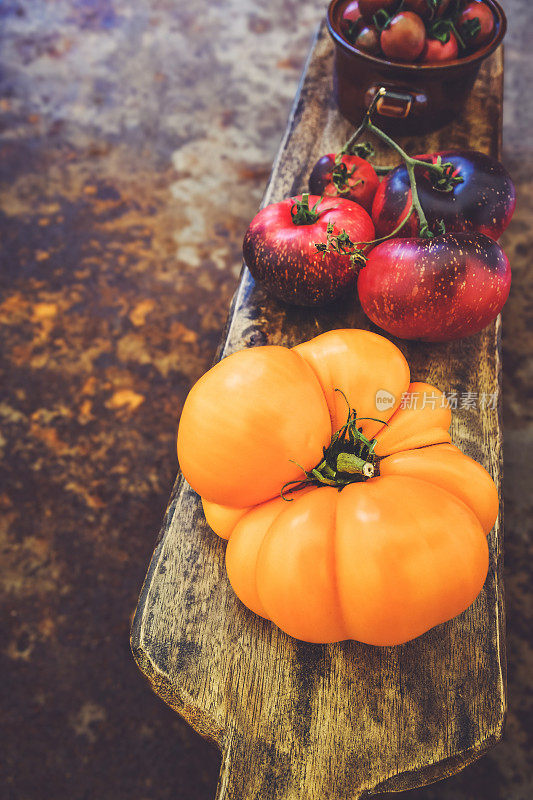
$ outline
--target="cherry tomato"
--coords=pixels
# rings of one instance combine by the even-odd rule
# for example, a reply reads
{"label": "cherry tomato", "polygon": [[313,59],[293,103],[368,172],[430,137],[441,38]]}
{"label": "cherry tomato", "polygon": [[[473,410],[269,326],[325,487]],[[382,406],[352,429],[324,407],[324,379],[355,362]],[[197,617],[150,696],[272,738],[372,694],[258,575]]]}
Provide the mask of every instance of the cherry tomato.
{"label": "cherry tomato", "polygon": [[315,165],[311,173],[309,181],[310,191],[315,195],[323,195],[327,197],[341,197],[358,203],[371,213],[373,199],[379,184],[379,179],[372,165],[363,158],[353,155],[342,155],[340,166],[335,163],[336,154],[331,153],[322,157]]}
{"label": "cherry tomato", "polygon": [[330,248],[328,252],[319,252],[315,243],[327,244],[328,238],[328,222],[333,226],[332,236],[336,236],[345,231],[353,242],[368,242],[374,239],[374,227],[369,215],[362,206],[343,198],[321,198],[315,195],[309,195],[309,204],[316,211],[298,216],[298,203],[302,201],[302,196],[291,198],[265,207],[253,219],[245,235],[243,246],[244,259],[253,277],[273,295],[282,301],[305,306],[322,305],[333,301],[355,286],[357,271],[348,255]]}
{"label": "cherry tomato", "polygon": [[[463,178],[463,182],[458,184],[449,192],[434,187],[430,172],[417,165],[415,171],[420,202],[433,232],[438,232],[438,221],[443,220],[447,232],[477,231],[497,240],[510,222],[517,202],[514,185],[508,173],[499,162],[482,153],[475,151],[453,151],[449,150],[416,157],[435,164],[439,155],[443,163],[450,162],[453,166],[453,174]],[[410,207],[411,197],[410,183],[405,166],[400,166],[387,175],[378,188],[374,199],[372,214],[378,238],[393,232]],[[418,218],[415,211],[401,231],[401,236],[416,236],[419,229]]]}
{"label": "cherry tomato", "polygon": [[363,19],[368,23],[373,23],[373,17],[379,10],[384,9],[389,15],[399,6],[399,0],[359,0],[359,6]]}
{"label": "cherry tomato", "polygon": [[402,11],[393,18],[387,28],[382,31],[380,39],[381,48],[385,56],[392,60],[411,62],[415,61],[421,54],[426,40],[426,30],[423,22],[417,14],[409,11]]}
{"label": "cherry tomato", "polygon": [[431,20],[442,17],[446,12],[450,4],[450,0],[404,0],[403,8],[413,11],[424,20]]}
{"label": "cherry tomato", "polygon": [[465,7],[458,18],[458,25],[460,29],[471,20],[478,19],[480,24],[480,29],[476,35],[472,38],[468,39],[468,45],[476,48],[487,42],[491,37],[495,26],[495,22],[493,14],[490,8],[480,0],[471,0]]}
{"label": "cherry tomato", "polygon": [[451,32],[448,42],[444,43],[437,39],[427,38],[424,48],[421,55],[420,60],[425,63],[435,63],[444,62],[456,59],[458,56],[458,45],[456,37]]}
{"label": "cherry tomato", "polygon": [[500,312],[508,297],[511,279],[509,262],[504,252],[497,242],[480,233],[448,233],[431,239],[415,238],[392,239],[380,244],[372,250],[358,280],[358,293],[363,310],[373,322],[391,334],[402,338],[429,341],[447,341],[474,334],[486,327]]}
{"label": "cherry tomato", "polygon": [[381,54],[380,39],[380,33],[374,25],[363,25],[356,33],[352,40],[352,42],[356,48],[372,55],[376,56]]}
{"label": "cherry tomato", "polygon": [[340,25],[342,33],[351,40],[351,33],[354,29],[354,24],[361,19],[361,13],[358,0],[354,0],[347,5],[342,14]]}

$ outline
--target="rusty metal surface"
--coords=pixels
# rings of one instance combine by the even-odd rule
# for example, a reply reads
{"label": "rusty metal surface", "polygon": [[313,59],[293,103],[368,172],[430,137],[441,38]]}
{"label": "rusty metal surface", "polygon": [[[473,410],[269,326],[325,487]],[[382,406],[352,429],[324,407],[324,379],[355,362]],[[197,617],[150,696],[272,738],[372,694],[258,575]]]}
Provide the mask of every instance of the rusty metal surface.
{"label": "rusty metal surface", "polygon": [[[10,800],[40,800],[44,795],[60,799],[206,800],[214,795],[219,756],[146,689],[129,654],[127,630],[175,472],[174,434],[177,416],[189,386],[211,363],[239,270],[241,236],[259,201],[314,27],[324,10],[322,1],[273,0],[266,8],[248,0],[188,3],[180,0],[8,0],[0,6],[1,63],[0,120],[0,315],[1,347],[0,449],[2,676],[2,790]],[[504,313],[504,401],[506,541],[510,713],[504,742],[479,763],[442,785],[402,795],[410,799],[523,800],[531,795],[527,718],[528,684],[532,661],[527,634],[530,501],[526,465],[533,429],[527,405],[529,342],[527,316],[533,292],[526,275],[532,206],[531,107],[523,97],[531,65],[525,17],[532,14],[526,0],[509,0],[510,31],[506,56],[505,161],[519,185],[519,209],[504,242],[514,270],[513,289]]]}

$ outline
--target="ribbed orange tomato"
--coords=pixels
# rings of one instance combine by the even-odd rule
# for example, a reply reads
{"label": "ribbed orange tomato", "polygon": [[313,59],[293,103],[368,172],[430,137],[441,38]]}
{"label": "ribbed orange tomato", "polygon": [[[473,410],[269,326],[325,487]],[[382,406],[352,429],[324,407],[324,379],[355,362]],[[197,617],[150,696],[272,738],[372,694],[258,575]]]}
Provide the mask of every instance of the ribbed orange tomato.
{"label": "ribbed orange tomato", "polygon": [[488,568],[487,534],[499,513],[496,487],[484,468],[452,446],[448,430],[452,415],[441,392],[428,384],[410,382],[408,365],[400,351],[385,338],[360,329],[328,332],[292,349],[270,346],[241,351],[224,359],[198,381],[186,400],[178,432],[178,455],[184,476],[202,497],[207,523],[228,542],[226,560],[228,577],[238,597],[254,612],[269,619],[290,635],[313,643],[353,639],[379,646],[406,642],[465,610],[481,591]]}

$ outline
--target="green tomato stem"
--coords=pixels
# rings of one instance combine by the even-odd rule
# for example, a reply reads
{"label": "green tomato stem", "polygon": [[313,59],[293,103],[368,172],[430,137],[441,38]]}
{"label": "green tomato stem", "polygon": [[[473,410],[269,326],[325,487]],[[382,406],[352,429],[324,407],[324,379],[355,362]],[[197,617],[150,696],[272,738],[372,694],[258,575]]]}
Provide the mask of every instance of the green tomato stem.
{"label": "green tomato stem", "polygon": [[337,458],[337,471],[352,474],[361,474],[369,478],[374,476],[374,467],[372,463],[368,462],[363,459],[348,453],[340,453]]}
{"label": "green tomato stem", "polygon": [[[399,154],[404,162],[408,173],[411,188],[412,206],[409,213],[392,234],[382,239],[396,235],[415,210],[419,220],[419,232],[422,237],[431,238],[433,235],[430,230],[425,214],[420,202],[416,183],[415,166],[420,166],[434,175],[436,179],[435,187],[443,191],[452,191],[455,185],[463,181],[462,177],[450,174],[453,168],[451,164],[442,164],[440,159],[434,164],[409,156],[401,146],[379,128],[372,123],[371,117],[379,98],[385,94],[385,89],[380,89],[374,97],[360,125],[339,152],[338,156],[349,153],[359,138],[366,130],[372,133]],[[388,167],[383,168],[377,167],[380,172],[391,171]]]}

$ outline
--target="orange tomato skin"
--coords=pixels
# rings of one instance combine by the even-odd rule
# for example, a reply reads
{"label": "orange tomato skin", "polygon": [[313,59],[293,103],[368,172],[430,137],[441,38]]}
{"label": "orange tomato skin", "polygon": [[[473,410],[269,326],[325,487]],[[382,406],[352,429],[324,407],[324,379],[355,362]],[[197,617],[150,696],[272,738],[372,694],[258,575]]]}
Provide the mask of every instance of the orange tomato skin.
{"label": "orange tomato skin", "polygon": [[335,521],[338,491],[330,487],[315,489],[285,505],[264,536],[258,555],[255,578],[259,597],[270,619],[289,635],[306,641],[318,643],[333,642],[348,638],[348,634],[343,624],[336,584],[336,570],[334,550]]}
{"label": "orange tomato skin", "polygon": [[229,540],[226,556],[227,574],[236,593],[248,607],[272,621],[289,635],[317,644],[349,639],[382,646],[404,643],[464,611],[473,602],[484,584],[488,567],[488,547],[481,524],[471,509],[454,495],[439,486],[417,478],[392,475],[350,485],[341,492],[327,486],[299,492],[290,504],[279,498],[250,511],[239,521]]}
{"label": "orange tomato skin", "polygon": [[372,479],[364,484],[351,484],[340,494],[337,512],[336,560],[339,594],[350,638],[379,646],[401,644],[454,617],[470,606],[482,589],[488,570],[488,550],[486,538],[477,517],[464,503],[440,487],[415,478],[392,476]]}
{"label": "orange tomato skin", "polygon": [[451,439],[448,429],[451,422],[451,409],[443,404],[444,394],[430,384],[415,382],[409,385],[408,390],[404,398],[405,407],[399,407],[385,425],[375,434],[378,441],[375,450],[377,455],[382,456],[403,450],[412,449],[440,443],[449,443]]}
{"label": "orange tomato skin", "polygon": [[287,502],[278,497],[250,509],[239,521],[231,534],[226,551],[226,567],[229,580],[233,587],[238,587],[236,594],[246,606],[259,615],[268,618],[268,614],[259,596],[256,575],[256,571],[259,551],[263,543],[265,533],[280,514],[286,509]]}
{"label": "orange tomato skin", "polygon": [[228,540],[238,521],[251,509],[247,508],[236,508],[217,504],[202,498],[202,503],[205,517],[208,524],[215,533],[223,539]]}
{"label": "orange tomato skin", "polygon": [[301,468],[290,459],[296,461],[306,470],[313,468],[322,457],[322,448],[328,445],[331,437],[331,427],[328,410],[320,386],[308,364],[295,352],[284,347],[266,346],[239,351],[219,362],[194,385],[185,401],[178,432],[177,450],[181,469],[187,481],[202,497],[217,504],[241,508],[258,504],[278,494],[285,483],[301,477]]}
{"label": "orange tomato skin", "polygon": [[380,465],[380,476],[399,475],[414,477],[431,482],[449,491],[469,506],[478,518],[485,533],[488,534],[496,521],[499,509],[499,500],[497,488],[489,474],[480,464],[464,454],[452,444],[440,444],[415,450],[398,452],[381,460]]}
{"label": "orange tomato skin", "polygon": [[[294,348],[311,366],[321,385],[330,411],[333,432],[337,430],[345,423],[347,415],[346,399],[336,389],[341,389],[356,410],[358,417],[373,417],[386,422],[400,405],[402,394],[408,389],[410,372],[407,362],[399,349],[384,337],[364,330],[351,329],[330,331]],[[364,435],[371,438],[382,426],[379,421],[363,420],[362,425]],[[393,399],[392,406],[382,411],[375,402],[379,392],[389,393]]]}

